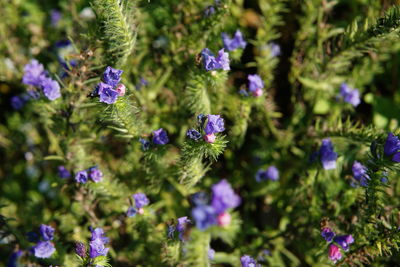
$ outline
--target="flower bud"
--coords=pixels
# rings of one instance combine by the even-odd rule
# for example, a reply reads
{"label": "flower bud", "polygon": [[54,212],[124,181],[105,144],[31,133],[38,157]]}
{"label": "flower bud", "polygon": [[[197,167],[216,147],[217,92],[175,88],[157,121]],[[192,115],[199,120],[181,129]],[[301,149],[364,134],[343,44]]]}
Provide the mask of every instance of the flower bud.
{"label": "flower bud", "polygon": [[216,138],[216,136],[212,133],[213,134],[209,134],[204,136],[204,140],[209,143],[214,143]]}
{"label": "flower bud", "polygon": [[217,220],[218,224],[219,225],[225,227],[223,226],[228,226],[231,222],[231,215],[227,212],[225,212],[219,215],[218,216]]}
{"label": "flower bud", "polygon": [[256,90],[252,92],[253,96],[258,97],[260,97],[263,93],[262,89],[261,88],[257,88]]}
{"label": "flower bud", "polygon": [[121,83],[120,85],[119,83],[116,89],[117,93],[118,91],[119,96],[124,96],[126,91],[126,87],[125,85]]}
{"label": "flower bud", "polygon": [[76,254],[80,256],[82,258],[86,258],[86,248],[84,244],[80,242],[77,242],[76,245],[75,250]]}

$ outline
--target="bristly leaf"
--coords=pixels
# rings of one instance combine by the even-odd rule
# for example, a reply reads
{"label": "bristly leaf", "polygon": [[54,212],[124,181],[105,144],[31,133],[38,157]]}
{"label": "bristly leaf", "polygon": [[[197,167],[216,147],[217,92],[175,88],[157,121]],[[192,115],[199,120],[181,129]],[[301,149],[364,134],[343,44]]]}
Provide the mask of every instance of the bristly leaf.
{"label": "bristly leaf", "polygon": [[93,261],[93,264],[97,266],[110,267],[112,267],[110,263],[109,262],[109,258],[106,256],[100,256],[96,257]]}
{"label": "bristly leaf", "polygon": [[141,128],[141,121],[139,115],[139,108],[135,104],[128,95],[123,97],[119,97],[117,101],[111,106],[107,106],[107,107],[102,115],[102,120],[109,124],[109,128],[113,129],[121,133],[127,138],[131,138],[136,137],[140,134]]}
{"label": "bristly leaf", "polygon": [[97,16],[97,20],[100,28],[101,39],[103,43],[105,51],[105,64],[111,66],[118,68],[122,67],[126,61],[127,58],[131,53],[134,47],[135,41],[136,30],[133,24],[134,14],[133,1],[123,0],[95,0],[91,2]]}
{"label": "bristly leaf", "polygon": [[205,166],[204,159],[208,159],[212,161],[216,161],[219,155],[222,154],[225,148],[228,141],[225,140],[225,136],[220,136],[218,135],[214,143],[207,143],[202,140],[198,141],[189,140],[184,143],[182,150],[182,154],[179,165],[179,170],[180,182],[184,184],[187,188],[191,188],[200,181],[200,180],[205,174],[209,168],[209,166]]}
{"label": "bristly leaf", "polygon": [[185,248],[187,249],[184,261],[185,266],[189,266],[206,267],[210,266],[208,255],[209,246],[210,242],[210,234],[207,232],[202,232],[197,229],[192,229],[190,239],[186,244]]}

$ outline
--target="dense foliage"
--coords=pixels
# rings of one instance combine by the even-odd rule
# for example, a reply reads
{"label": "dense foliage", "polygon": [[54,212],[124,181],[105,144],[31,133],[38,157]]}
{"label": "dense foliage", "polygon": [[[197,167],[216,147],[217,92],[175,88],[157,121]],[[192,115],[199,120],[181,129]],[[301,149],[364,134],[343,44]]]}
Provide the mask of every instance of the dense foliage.
{"label": "dense foliage", "polygon": [[396,266],[399,262],[400,222],[400,184],[397,177],[400,173],[399,107],[400,9],[396,0],[306,0],[0,0],[0,104],[0,266],[259,266],[317,266],[344,265]]}

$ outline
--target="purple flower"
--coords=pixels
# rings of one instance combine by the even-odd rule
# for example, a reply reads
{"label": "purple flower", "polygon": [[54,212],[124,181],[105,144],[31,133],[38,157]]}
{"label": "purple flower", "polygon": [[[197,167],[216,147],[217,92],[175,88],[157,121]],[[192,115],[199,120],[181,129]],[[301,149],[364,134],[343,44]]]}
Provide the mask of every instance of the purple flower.
{"label": "purple flower", "polygon": [[216,60],[215,56],[208,48],[204,48],[201,52],[201,54],[203,61],[204,69],[205,67],[206,71],[214,70],[220,68],[220,66],[218,62]]}
{"label": "purple flower", "polygon": [[225,130],[224,126],[224,122],[223,117],[222,119],[220,115],[208,115],[208,121],[205,128],[205,131],[207,135],[221,132]]}
{"label": "purple flower", "polygon": [[113,88],[117,86],[121,79],[121,74],[124,72],[121,70],[111,68],[113,67],[108,66],[104,72],[103,77],[104,82],[109,85]]}
{"label": "purple flower", "polygon": [[224,52],[224,48],[222,48],[222,49],[218,51],[218,54],[215,60],[219,64],[219,68],[225,70],[230,70],[230,65],[229,54],[226,52]]}
{"label": "purple flower", "polygon": [[198,192],[194,194],[193,195],[191,198],[192,201],[196,206],[205,205],[208,203],[209,199],[207,194],[203,192]]}
{"label": "purple flower", "polygon": [[179,233],[179,238],[182,242],[183,240],[183,234],[186,228],[186,225],[191,222],[187,217],[188,216],[184,216],[177,219],[178,223],[177,224],[176,229]]}
{"label": "purple flower", "polygon": [[90,258],[95,258],[98,256],[105,256],[108,252],[109,249],[105,247],[105,244],[109,241],[104,232],[102,228],[97,228],[93,230],[92,229],[92,234],[89,246],[89,254]]}
{"label": "purple flower", "polygon": [[209,7],[208,5],[204,11],[204,15],[207,17],[208,17],[214,14],[215,12],[215,7],[211,5],[209,5]]}
{"label": "purple flower", "polygon": [[241,34],[240,30],[237,30],[234,35],[233,38],[230,38],[226,33],[222,33],[222,38],[224,46],[228,51],[232,51],[237,49],[240,48],[245,48],[246,44],[247,44],[243,37],[242,32]]}
{"label": "purple flower", "polygon": [[259,182],[263,180],[265,180],[269,179],[273,181],[277,181],[279,178],[279,171],[275,166],[271,166],[265,170],[266,171],[260,169],[257,173],[256,176],[256,181]]}
{"label": "purple flower", "polygon": [[205,122],[207,118],[207,116],[203,114],[199,114],[197,117],[197,122],[201,128],[203,127]]}
{"label": "purple flower", "polygon": [[251,92],[255,92],[259,89],[260,89],[264,88],[264,84],[260,76],[256,74],[252,75],[248,75],[248,79],[249,83],[248,85],[250,93]]}
{"label": "purple flower", "polygon": [[132,195],[135,201],[135,205],[137,209],[140,209],[145,206],[149,204],[149,200],[145,194],[143,193],[137,193]]}
{"label": "purple flower", "polygon": [[272,41],[269,45],[270,51],[272,57],[276,57],[281,55],[281,49],[279,45],[273,42]]}
{"label": "purple flower", "polygon": [[19,96],[13,96],[11,99],[11,107],[12,105],[13,109],[18,110],[22,108],[25,104],[25,102],[23,98]]}
{"label": "purple flower", "polygon": [[90,258],[95,258],[99,256],[103,256],[107,255],[109,248],[107,248],[105,247],[105,243],[100,240],[102,239],[98,239],[98,238],[91,241],[90,240],[89,247],[89,254]]}
{"label": "purple flower", "polygon": [[24,251],[19,250],[17,251],[12,253],[9,258],[7,265],[7,267],[15,267],[19,266],[18,261],[18,259],[22,256],[23,252]]}
{"label": "purple flower", "polygon": [[78,255],[82,258],[86,258],[86,248],[84,244],[80,242],[77,242],[75,247],[75,251],[77,255]]}
{"label": "purple flower", "polygon": [[160,145],[164,145],[168,143],[169,141],[168,135],[167,135],[166,131],[161,128],[160,129],[153,131],[153,138],[152,140],[154,144]]}
{"label": "purple flower", "polygon": [[50,15],[51,22],[52,26],[56,26],[60,20],[62,16],[62,14],[59,10],[53,9],[52,8]]}
{"label": "purple flower", "polygon": [[40,95],[41,94],[37,91],[33,90],[28,90],[27,93],[28,97],[32,99],[39,99]]}
{"label": "purple flower", "polygon": [[33,59],[29,62],[29,63],[24,66],[24,70],[23,83],[27,85],[31,85],[39,87],[41,84],[42,79],[45,77],[45,73],[43,65],[38,62],[37,60]]}
{"label": "purple flower", "polygon": [[333,145],[331,141],[331,140],[327,138],[322,140],[322,144],[319,151],[320,159],[325,170],[335,169],[336,167],[337,152],[336,154],[334,151]]}
{"label": "purple flower", "polygon": [[212,188],[213,195],[212,196],[212,200],[211,204],[217,214],[220,214],[224,212],[228,209],[237,207],[240,204],[241,200],[239,196],[234,192],[230,184],[224,179],[225,180],[222,180],[218,183],[213,185]]}
{"label": "purple flower", "polygon": [[383,184],[384,182],[384,184],[388,183],[387,173],[384,172],[383,174],[384,176],[380,179]]}
{"label": "purple flower", "polygon": [[340,245],[343,249],[343,250],[348,251],[349,249],[349,245],[353,243],[354,241],[354,237],[353,239],[352,235],[343,235],[341,236],[337,236],[332,240],[335,242]]}
{"label": "purple flower", "polygon": [[58,169],[58,174],[60,178],[70,178],[71,176],[70,172],[63,166],[59,166]]}
{"label": "purple flower", "polygon": [[54,231],[56,231],[52,227],[47,225],[41,224],[40,229],[40,233],[44,241],[49,241],[53,239],[54,237]]}
{"label": "purple flower", "polygon": [[357,161],[356,160],[353,164],[352,169],[353,177],[363,186],[367,186],[368,184],[369,176],[368,176],[366,167],[359,162]]}
{"label": "purple flower", "polygon": [[171,225],[168,226],[168,232],[167,234],[168,238],[172,239],[174,238],[175,226],[171,224]]}
{"label": "purple flower", "polygon": [[39,241],[36,246],[33,247],[33,252],[36,258],[49,258],[55,251],[56,250],[53,243],[49,241]]}
{"label": "purple flower", "polygon": [[266,171],[266,175],[267,179],[274,181],[277,181],[279,178],[279,171],[275,166],[272,166],[268,167]]}
{"label": "purple flower", "polygon": [[86,170],[82,170],[84,171],[79,171],[75,176],[75,178],[76,182],[85,184],[88,180],[88,174]]}
{"label": "purple flower", "polygon": [[136,89],[138,90],[142,90],[141,89],[143,86],[147,86],[149,83],[145,78],[141,77],[139,81],[136,85]]}
{"label": "purple flower", "polygon": [[202,136],[197,130],[193,129],[189,129],[187,132],[186,136],[187,134],[187,138],[188,137],[193,140],[199,140]]}
{"label": "purple flower", "polygon": [[248,255],[243,255],[245,256],[242,256],[240,260],[241,262],[242,267],[256,267],[260,266],[257,262],[257,261],[253,259],[253,258]]}
{"label": "purple flower", "polygon": [[388,133],[388,135],[386,141],[384,145],[384,154],[387,156],[392,156],[392,161],[396,162],[400,162],[400,151],[399,153],[400,147],[400,142],[399,138],[392,133]]}
{"label": "purple flower", "polygon": [[330,228],[326,227],[324,228],[323,228],[321,232],[321,236],[328,242],[331,242],[333,238],[335,235],[335,234]]}
{"label": "purple flower", "polygon": [[345,102],[349,103],[355,107],[359,105],[361,101],[360,102],[360,97],[358,89],[353,89],[345,83],[342,83],[340,87],[340,95],[343,99]]}
{"label": "purple flower", "polygon": [[103,173],[99,170],[97,166],[93,167],[92,166],[89,170],[89,175],[91,179],[95,182],[99,182],[101,181],[103,177]]}
{"label": "purple flower", "polygon": [[206,229],[211,226],[216,224],[217,223],[217,219],[214,208],[212,206],[206,205],[201,205],[192,209],[192,216],[196,223],[196,227],[201,231]]}
{"label": "purple flower", "polygon": [[44,94],[48,99],[52,101],[60,97],[61,97],[60,88],[60,87],[57,81],[50,79],[52,78],[45,77],[47,78],[43,78],[40,84]]}
{"label": "purple flower", "polygon": [[119,95],[118,91],[114,90],[113,87],[105,83],[100,82],[97,86],[98,93],[100,97],[100,102],[105,102],[103,103],[111,104],[115,103]]}
{"label": "purple flower", "polygon": [[215,257],[215,250],[211,248],[208,250],[208,256],[209,260],[213,260]]}
{"label": "purple flower", "polygon": [[249,96],[248,92],[244,89],[240,89],[239,92],[239,94],[243,96],[244,97],[248,97]]}
{"label": "purple flower", "polygon": [[150,142],[148,140],[140,138],[139,141],[142,145],[142,149],[143,151],[147,151],[148,150],[150,146]]}
{"label": "purple flower", "polygon": [[102,228],[98,227],[91,231],[91,241],[98,239],[103,243],[105,243],[105,244],[109,242],[109,240],[105,235],[104,230]]}
{"label": "purple flower", "polygon": [[128,217],[134,217],[136,215],[137,211],[134,207],[129,207],[126,213]]}
{"label": "purple flower", "polygon": [[333,261],[335,263],[342,258],[342,255],[339,248],[334,244],[330,244],[328,253],[329,259]]}
{"label": "purple flower", "polygon": [[204,68],[208,71],[217,69],[230,70],[229,62],[229,54],[225,52],[224,53],[224,49],[219,50],[217,57],[207,48],[206,48],[202,50],[201,54],[203,61]]}

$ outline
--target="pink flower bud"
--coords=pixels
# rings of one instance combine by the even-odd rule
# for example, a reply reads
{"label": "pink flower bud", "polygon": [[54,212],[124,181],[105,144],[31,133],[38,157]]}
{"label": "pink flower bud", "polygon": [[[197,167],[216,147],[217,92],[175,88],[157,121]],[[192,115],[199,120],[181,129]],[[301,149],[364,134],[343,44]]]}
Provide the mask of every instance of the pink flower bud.
{"label": "pink flower bud", "polygon": [[340,251],[339,247],[333,244],[332,243],[329,247],[328,255],[331,261],[332,260],[335,264],[336,262],[336,261],[341,259],[342,257],[341,251]]}
{"label": "pink flower bud", "polygon": [[225,227],[223,226],[228,226],[231,222],[231,215],[229,213],[225,212],[219,215],[218,216],[217,220],[218,224],[219,225]]}
{"label": "pink flower bud", "polygon": [[262,89],[261,88],[257,88],[256,90],[252,92],[253,96],[258,97],[262,95],[263,93]]}
{"label": "pink flower bud", "polygon": [[119,96],[124,96],[126,91],[126,87],[125,85],[121,83],[120,85],[119,83],[116,89],[117,93],[118,91]]}
{"label": "pink flower bud", "polygon": [[212,133],[213,134],[209,134],[204,136],[204,140],[209,143],[214,143],[216,138],[216,136]]}
{"label": "pink flower bud", "polygon": [[141,208],[139,209],[138,209],[137,213],[140,214],[144,214],[144,210],[145,209]]}

